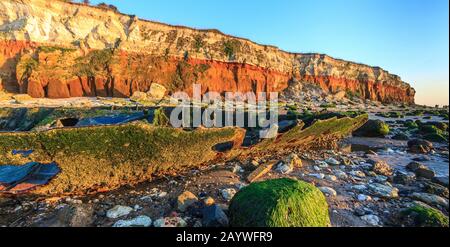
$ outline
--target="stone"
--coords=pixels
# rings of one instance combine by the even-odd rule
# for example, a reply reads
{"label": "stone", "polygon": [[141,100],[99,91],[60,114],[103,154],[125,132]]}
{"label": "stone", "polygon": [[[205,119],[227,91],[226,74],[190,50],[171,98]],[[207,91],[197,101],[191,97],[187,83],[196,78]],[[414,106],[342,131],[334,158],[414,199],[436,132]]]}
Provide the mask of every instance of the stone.
{"label": "stone", "polygon": [[164,217],[166,218],[161,218],[153,222],[153,226],[156,227],[186,227],[187,225],[186,221],[183,219],[179,217]]}
{"label": "stone", "polygon": [[229,221],[227,216],[224,212],[220,206],[216,205],[210,205],[212,206],[208,206],[203,209],[203,213],[202,226],[207,227],[226,227],[229,225]]}
{"label": "stone", "polygon": [[368,120],[364,125],[353,133],[353,135],[357,136],[366,137],[384,137],[390,133],[389,125],[384,122],[380,120]]}
{"label": "stone", "polygon": [[368,223],[369,224],[373,226],[378,226],[380,224],[380,220],[378,216],[374,215],[363,215],[365,216],[361,216],[361,219]]}
{"label": "stone", "polygon": [[421,167],[417,169],[416,168],[415,173],[417,177],[421,177],[427,179],[431,179],[435,177],[435,172],[430,169],[427,167]]}
{"label": "stone", "polygon": [[435,177],[437,176],[435,176],[432,180],[432,182],[439,184],[446,187],[449,187],[449,176],[444,176],[446,177],[440,176]]}
{"label": "stone", "polygon": [[90,205],[78,205],[72,206],[64,205],[58,209],[55,213],[37,222],[32,225],[34,227],[87,227],[91,226],[94,221],[94,208]]}
{"label": "stone", "polygon": [[146,101],[147,99],[147,94],[143,92],[135,91],[137,92],[134,92],[132,96],[130,98],[131,101],[137,102],[142,101]]}
{"label": "stone", "polygon": [[348,176],[345,172],[340,170],[336,170],[335,172],[334,170],[334,174],[340,179],[344,179],[348,178]]}
{"label": "stone", "polygon": [[376,173],[385,176],[389,176],[393,175],[393,171],[392,169],[385,161],[381,160],[376,160],[372,159],[367,162],[370,163],[372,165],[371,170]]}
{"label": "stone", "polygon": [[372,199],[370,196],[362,194],[359,194],[357,197],[358,201],[371,201]]}
{"label": "stone", "polygon": [[157,83],[152,83],[150,87],[150,89],[147,93],[147,94],[150,98],[155,100],[159,100],[163,99],[166,93],[167,89],[163,86]]}
{"label": "stone", "polygon": [[393,182],[399,184],[408,185],[414,182],[416,177],[415,173],[409,172],[398,171],[400,170],[396,171],[393,178]]}
{"label": "stone", "polygon": [[416,162],[410,162],[406,167],[407,170],[414,172],[418,169],[421,168],[425,168],[426,166],[420,163]]}
{"label": "stone", "polygon": [[317,188],[327,196],[331,196],[333,197],[337,196],[337,192],[332,188],[330,187],[319,187]]}
{"label": "stone", "polygon": [[449,198],[449,190],[447,186],[443,186],[439,184],[427,181],[423,183],[423,188],[424,192],[425,192],[443,197],[444,198]]}
{"label": "stone", "polygon": [[211,197],[208,197],[204,199],[204,205],[206,206],[210,206],[214,204],[215,204],[215,200]]}
{"label": "stone", "polygon": [[390,186],[377,183],[371,183],[373,184],[368,184],[368,189],[372,194],[372,195],[385,198],[397,198],[399,190],[397,188]]}
{"label": "stone", "polygon": [[316,160],[315,163],[319,168],[328,168],[328,164],[324,161]]}
{"label": "stone", "polygon": [[401,140],[405,141],[409,140],[410,137],[406,134],[402,132],[398,133],[393,136],[392,135],[392,139],[397,140]]}
{"label": "stone", "polygon": [[150,217],[143,215],[142,215],[135,218],[128,220],[120,220],[116,222],[113,226],[114,227],[148,227],[152,225],[152,221]]}
{"label": "stone", "polygon": [[108,210],[106,214],[107,217],[113,219],[119,218],[127,215],[133,211],[133,208],[126,206],[118,205]]}
{"label": "stone", "polygon": [[408,148],[409,152],[414,153],[419,153],[423,154],[430,153],[433,149],[433,144],[430,142],[425,140],[419,139],[414,139],[409,141],[408,142]]}
{"label": "stone", "polygon": [[337,177],[333,175],[325,175],[325,177],[324,178],[329,181],[333,181],[331,182],[337,181]]}
{"label": "stone", "polygon": [[285,162],[280,162],[275,170],[280,173],[283,174],[288,174],[292,172],[293,171],[293,167],[289,165],[284,163]]}
{"label": "stone", "polygon": [[416,192],[411,195],[412,198],[426,203],[432,205],[439,205],[444,207],[447,208],[449,207],[449,203],[448,199],[443,198],[439,196],[427,193],[420,193]]}
{"label": "stone", "polygon": [[269,172],[273,167],[273,166],[277,163],[272,161],[272,162],[258,166],[247,178],[248,182],[253,182],[260,178]]}
{"label": "stone", "polygon": [[273,124],[270,126],[271,127],[260,131],[260,138],[263,139],[272,139],[277,137],[278,133],[279,126],[277,124]]}
{"label": "stone", "polygon": [[356,190],[358,191],[362,191],[367,190],[367,186],[363,184],[355,184],[357,185],[352,185],[351,188]]}
{"label": "stone", "polygon": [[289,165],[289,166],[293,168],[298,167],[296,168],[301,168],[303,165],[301,158],[296,154],[295,153],[292,153],[285,159],[285,163]]}
{"label": "stone", "polygon": [[354,170],[350,172],[350,175],[362,178],[365,178],[366,176],[364,172],[358,170]]}
{"label": "stone", "polygon": [[244,172],[244,170],[240,165],[236,164],[235,164],[232,169],[232,172],[235,173],[240,173]]}
{"label": "stone", "polygon": [[228,201],[232,201],[231,200],[234,196],[236,194],[236,190],[233,188],[229,188],[221,190],[221,194],[224,199]]}
{"label": "stone", "polygon": [[324,179],[325,175],[323,173],[320,173],[316,174],[309,174],[309,176],[314,177],[318,179]]}
{"label": "stone", "polygon": [[327,159],[324,161],[330,165],[335,166],[341,165],[340,164],[342,163],[337,160],[331,157]]}
{"label": "stone", "polygon": [[197,202],[198,202],[198,198],[194,194],[189,191],[186,191],[184,192],[178,196],[177,201],[177,207],[179,211],[183,212],[185,211],[191,206]]}

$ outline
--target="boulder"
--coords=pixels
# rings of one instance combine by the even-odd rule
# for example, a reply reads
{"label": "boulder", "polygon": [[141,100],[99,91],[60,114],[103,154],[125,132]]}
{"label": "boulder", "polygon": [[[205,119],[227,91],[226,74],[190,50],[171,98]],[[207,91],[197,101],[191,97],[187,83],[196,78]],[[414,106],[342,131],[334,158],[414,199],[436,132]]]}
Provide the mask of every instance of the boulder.
{"label": "boulder", "polygon": [[263,181],[251,184],[238,192],[231,202],[229,209],[230,223],[231,227],[324,227],[330,225],[330,220],[328,212],[328,206],[325,197],[321,191],[311,184],[304,182],[286,178]]}
{"label": "boulder", "polygon": [[413,162],[409,163],[406,167],[406,169],[412,172],[415,172],[417,169],[422,168],[426,168],[426,166],[418,162]]}
{"label": "boulder", "polygon": [[147,93],[148,97],[149,97],[154,100],[159,100],[163,99],[166,93],[167,89],[163,86],[157,83],[152,83],[150,87],[150,89]]}
{"label": "boulder", "polygon": [[133,102],[146,101],[147,99],[147,94],[143,92],[135,91],[137,92],[134,92],[132,96],[131,95],[130,100],[135,101]]}
{"label": "boulder", "polygon": [[203,214],[202,225],[205,227],[226,227],[229,225],[229,221],[227,216],[224,212],[221,207],[215,204],[214,205],[208,206],[203,209]]}
{"label": "boulder", "polygon": [[416,177],[414,173],[410,172],[396,171],[393,178],[393,182],[399,184],[408,185],[414,182]]}
{"label": "boulder", "polygon": [[378,183],[373,183],[368,185],[368,190],[373,194],[371,195],[385,198],[397,198],[398,196],[398,189],[394,187]]}
{"label": "boulder", "polygon": [[449,227],[449,218],[436,209],[433,208],[423,203],[415,202],[413,206],[401,212],[401,216],[403,225],[410,227]]}
{"label": "boulder", "polygon": [[408,142],[408,148],[411,153],[423,153],[425,154],[431,152],[433,149],[433,144],[430,142],[425,140],[419,139],[413,139]]}
{"label": "boulder", "polygon": [[427,167],[420,167],[414,171],[417,177],[423,177],[421,178],[431,179],[435,177],[435,172]]}
{"label": "boulder", "polygon": [[426,203],[432,205],[438,205],[448,208],[449,204],[449,201],[446,199],[439,196],[427,193],[420,193],[416,192],[411,195],[412,198]]}
{"label": "boulder", "polygon": [[449,176],[444,176],[446,177],[440,176],[438,177],[434,177],[432,180],[432,182],[439,184],[446,187],[449,187]]}
{"label": "boulder", "polygon": [[384,176],[388,176],[388,177],[393,175],[393,170],[385,161],[381,160],[376,160],[372,159],[367,162],[370,163],[372,165],[371,170],[376,173]]}
{"label": "boulder", "polygon": [[380,120],[368,120],[362,127],[356,130],[353,134],[354,136],[369,137],[384,137],[389,134],[390,128],[389,130],[389,125],[384,122]]}
{"label": "boulder", "polygon": [[177,201],[177,206],[178,210],[182,212],[186,211],[188,207],[189,207],[197,202],[198,202],[198,198],[192,193],[190,191],[186,191],[184,192],[178,196]]}

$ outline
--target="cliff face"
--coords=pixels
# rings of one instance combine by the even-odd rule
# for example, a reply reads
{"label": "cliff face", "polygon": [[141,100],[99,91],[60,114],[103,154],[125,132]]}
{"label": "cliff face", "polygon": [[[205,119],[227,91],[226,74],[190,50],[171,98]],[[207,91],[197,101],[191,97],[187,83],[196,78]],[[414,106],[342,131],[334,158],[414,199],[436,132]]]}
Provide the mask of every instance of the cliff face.
{"label": "cliff face", "polygon": [[32,0],[0,0],[0,87],[8,91],[27,93],[34,97],[114,96],[121,97],[129,96],[135,91],[147,91],[152,83],[164,84],[171,92],[182,89],[189,91],[190,85],[195,82],[200,83],[204,91],[238,91],[242,92],[281,91],[287,88],[290,82],[315,82],[326,91],[348,90],[364,98],[386,102],[397,102],[414,103],[415,91],[398,77],[379,68],[345,61],[319,54],[295,54],[282,51],[275,47],[256,44],[248,40],[225,35],[216,30],[197,30],[185,27],[173,26],[143,20],[109,10],[58,1]]}

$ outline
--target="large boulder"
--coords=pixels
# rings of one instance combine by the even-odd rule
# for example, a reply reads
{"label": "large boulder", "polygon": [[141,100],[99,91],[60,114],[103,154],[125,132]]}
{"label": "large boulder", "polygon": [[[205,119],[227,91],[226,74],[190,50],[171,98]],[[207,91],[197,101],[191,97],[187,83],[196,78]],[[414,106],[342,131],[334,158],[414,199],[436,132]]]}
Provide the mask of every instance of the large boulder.
{"label": "large boulder", "polygon": [[389,125],[384,122],[380,120],[369,120],[360,128],[356,130],[356,131],[352,134],[356,136],[367,137],[384,137],[390,133]]}
{"label": "large boulder", "polygon": [[404,224],[407,226],[422,227],[449,227],[449,218],[436,209],[432,208],[425,204],[416,202],[413,206],[401,212]]}
{"label": "large boulder", "polygon": [[147,94],[151,99],[155,100],[159,100],[163,99],[167,91],[165,87],[157,83],[152,83],[150,89],[147,93]]}
{"label": "large boulder", "polygon": [[235,195],[229,208],[230,221],[230,225],[234,227],[325,227],[330,225],[330,220],[328,210],[328,205],[322,192],[314,186],[308,183],[291,179],[283,178],[282,179],[268,180],[267,181],[254,183],[244,188]]}
{"label": "large boulder", "polygon": [[413,153],[426,153],[424,154],[431,152],[433,149],[433,144],[430,142],[425,140],[419,139],[413,139],[408,142],[408,150]]}

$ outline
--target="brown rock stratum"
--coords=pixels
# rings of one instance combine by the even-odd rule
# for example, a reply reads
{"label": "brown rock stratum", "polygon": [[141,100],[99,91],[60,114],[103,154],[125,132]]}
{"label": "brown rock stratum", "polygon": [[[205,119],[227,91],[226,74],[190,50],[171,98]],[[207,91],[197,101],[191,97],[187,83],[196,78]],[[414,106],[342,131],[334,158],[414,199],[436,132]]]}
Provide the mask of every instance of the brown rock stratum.
{"label": "brown rock stratum", "polygon": [[121,14],[111,10],[60,1],[30,0],[0,0],[0,89],[15,93],[27,93],[33,97],[45,97],[56,98],[90,96],[104,96],[127,97],[136,91],[147,91],[152,83],[162,84],[172,92],[179,90],[190,91],[192,83],[201,83],[203,91],[232,92],[281,92],[293,83],[317,83],[325,92],[349,91],[362,98],[386,102],[414,103],[415,90],[398,77],[380,68],[333,58],[323,54],[311,54],[289,53],[272,46],[257,44],[249,40],[226,35],[216,30],[198,30],[186,27],[168,25],[139,19],[134,16]]}

